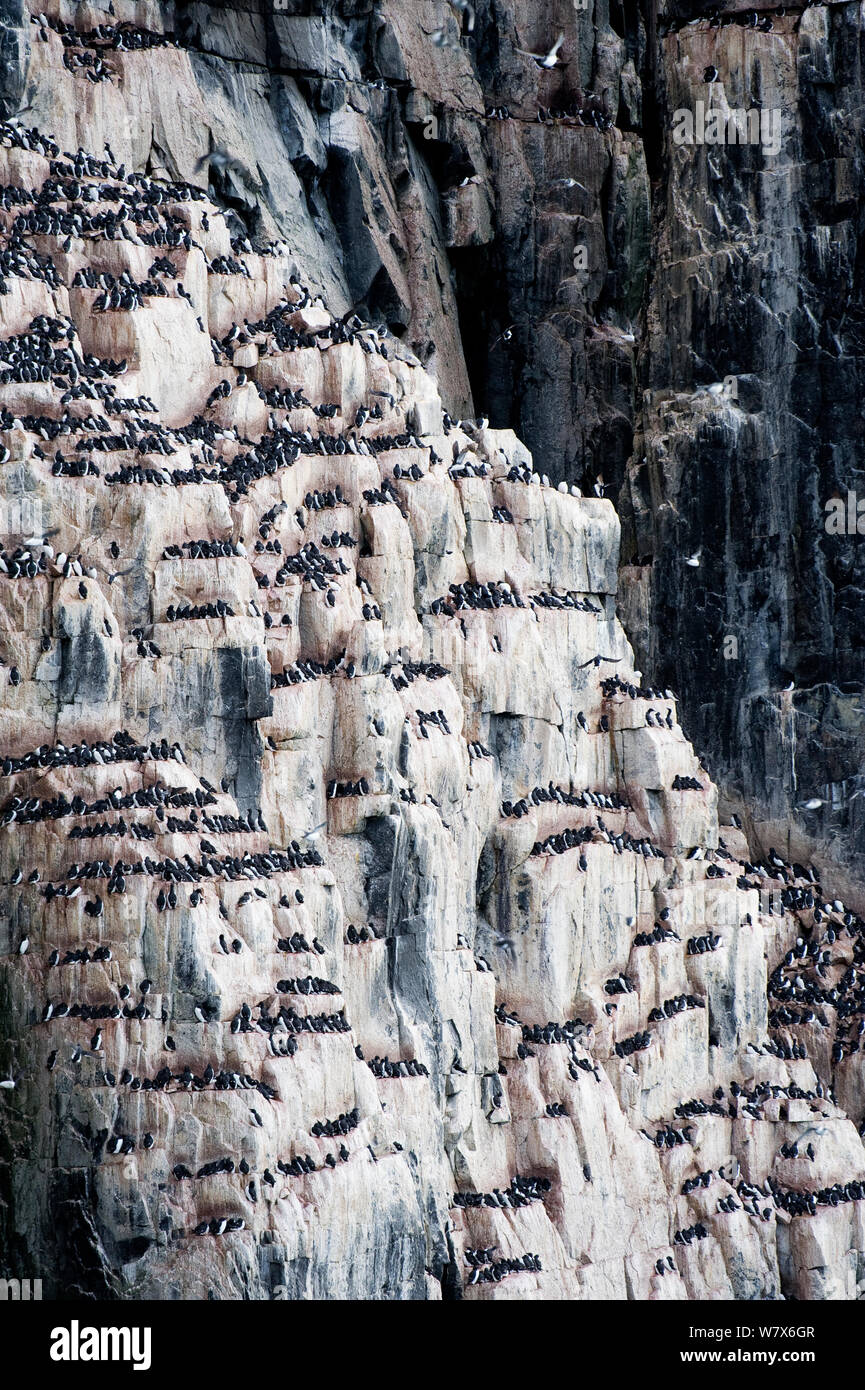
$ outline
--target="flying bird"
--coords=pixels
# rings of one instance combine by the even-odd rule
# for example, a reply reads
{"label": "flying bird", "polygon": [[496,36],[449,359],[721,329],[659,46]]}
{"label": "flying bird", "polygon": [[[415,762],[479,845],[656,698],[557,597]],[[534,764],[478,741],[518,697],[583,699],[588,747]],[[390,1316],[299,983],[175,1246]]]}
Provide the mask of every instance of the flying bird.
{"label": "flying bird", "polygon": [[217,147],[199,159],[194,167],[194,172],[198,173],[208,166],[221,172],[241,174],[245,172],[242,163],[231,155],[224,148]]}
{"label": "flying bird", "polygon": [[522,55],[532,58],[539,68],[549,70],[560,64],[564,65],[565,60],[558,57],[559,50],[564,41],[564,34],[560,33],[550,50],[545,54],[540,54],[519,48],[515,50]]}
{"label": "flying bird", "polygon": [[511,341],[514,331],[517,326],[516,324],[511,324],[495,339],[491,346],[491,350],[498,346],[499,343]]}
{"label": "flying bird", "polygon": [[458,48],[459,46],[444,28],[439,28],[433,31],[422,30],[435,46],[442,48]]}
{"label": "flying bird", "polygon": [[549,187],[556,188],[570,189],[575,187],[588,194],[589,191],[583,184],[571,177],[561,177],[550,182]]}
{"label": "flying bird", "polygon": [[475,24],[475,14],[474,9],[469,0],[450,0],[451,5],[461,13],[465,20],[465,28],[467,33],[473,32]]}
{"label": "flying bird", "polygon": [[128,567],[108,574],[108,584],[111,585],[120,577],[124,576],[132,572],[136,568],[135,564]]}
{"label": "flying bird", "polygon": [[25,114],[33,110],[35,104],[31,101],[5,120],[10,124],[16,123]]}

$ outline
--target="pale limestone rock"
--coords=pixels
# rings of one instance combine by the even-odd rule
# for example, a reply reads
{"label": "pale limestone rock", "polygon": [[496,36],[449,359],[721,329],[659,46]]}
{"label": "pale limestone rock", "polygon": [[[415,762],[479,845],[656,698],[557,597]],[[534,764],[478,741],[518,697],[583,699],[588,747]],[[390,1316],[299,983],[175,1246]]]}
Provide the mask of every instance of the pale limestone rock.
{"label": "pale limestone rock", "polygon": [[[860,1073],[818,1028],[779,1023],[767,983],[809,917],[780,901],[770,917],[747,863],[759,850],[718,820],[717,793],[678,724],[675,699],[644,690],[616,610],[619,522],[610,502],[506,479],[532,457],[510,430],[444,428],[438,384],[394,337],[365,328],[335,342],[334,322],[369,286],[336,286],[326,308],[290,284],[293,256],[239,250],[215,205],[172,197],[162,204],[200,244],[166,249],[193,304],[169,292],[130,312],[93,312],[94,291],[70,285],[82,267],[143,280],[157,252],[140,239],[39,237],[64,285],[10,277],[0,310],[4,340],[42,314],[71,317],[77,352],[128,361],[116,398],[150,395],[158,409],[106,414],[106,399],[60,402],[63,386],[22,380],[2,388],[9,411],[71,422],[56,443],[20,426],[5,430],[0,498],[37,500],[54,549],[97,573],[0,577],[0,753],[100,744],[124,728],[140,749],[133,760],[3,769],[0,802],[2,1064],[19,1076],[3,1190],[2,1229],[62,1294],[72,1258],[88,1255],[92,1297],[411,1298],[705,1299],[854,1298],[865,1237],[861,1200],[791,1216],[780,1197],[863,1180]],[[139,104],[134,122],[113,82],[57,109],[60,145],[102,147],[140,169],[155,139],[179,176],[206,183],[198,163],[221,116],[240,163],[235,197],[281,163],[239,131],[224,92],[205,108],[189,53],[159,48],[146,74],[132,53],[116,59]],[[396,247],[377,228],[366,239],[367,270],[389,276],[399,322],[442,248]],[[174,453],[123,446],[84,451],[100,474],[52,474],[53,451],[100,438],[90,415],[146,433],[165,428]],[[370,127],[343,106],[329,116],[357,205],[374,212]],[[350,51],[314,20],[275,16],[276,41],[298,62]],[[451,198],[450,241],[470,245],[488,236],[486,189],[472,183]],[[399,81],[417,74],[402,9],[387,6],[380,61]],[[3,182],[38,191],[50,173],[42,155],[2,148]],[[540,1261],[473,1284],[465,1251],[491,1246],[497,1261]],[[507,583],[520,604],[462,606],[456,586]],[[333,566],[320,585],[279,567],[312,543]],[[104,873],[63,897],[71,864],[123,864],[124,892]],[[164,554],[191,541],[234,541],[246,554],[206,559]],[[258,325],[279,308],[284,326],[317,339],[287,348]],[[222,601],[234,615],[170,621],[169,608]],[[250,53],[267,54],[260,16],[236,18]],[[60,42],[53,34],[30,65],[53,83]],[[30,820],[21,803],[64,797],[67,813]],[[295,120],[289,135],[315,164],[318,134]],[[99,1022],[56,1011],[62,1004],[122,1009]],[[308,403],[288,413],[261,393],[302,390]],[[196,1225],[241,1217],[243,1230],[195,1236]],[[134,7],[137,22],[161,27],[156,1]],[[298,196],[299,179],[283,167],[276,197]],[[232,49],[229,18],[211,37],[214,54]],[[451,477],[454,442],[478,473]],[[853,962],[849,939],[839,935],[837,976]],[[49,965],[50,952],[86,951],[91,959]],[[766,1045],[807,1039],[808,1059]],[[731,1087],[766,1088],[750,1111]],[[235,324],[251,340],[213,352]],[[342,496],[318,511],[308,498],[340,487]],[[613,677],[640,688],[636,697],[601,687]],[[153,468],[151,480],[121,481],[120,469]],[[668,908],[671,938],[647,941]],[[517,1178],[550,1183],[523,1200]],[[714,934],[721,939],[701,955],[688,941]],[[454,1194],[487,1194],[481,1206],[460,1206]],[[675,777],[697,777],[701,790],[675,790]],[[358,543],[324,547],[334,528]],[[468,69],[457,96],[474,109]],[[226,1157],[234,1171],[197,1172]],[[213,267],[230,255],[249,272]],[[675,1239],[700,1222],[706,1238]],[[682,1188],[711,1169],[709,1187]],[[303,1027],[326,1014],[333,1031]],[[286,1171],[309,1155],[313,1172]],[[232,393],[206,403],[223,379]]]}

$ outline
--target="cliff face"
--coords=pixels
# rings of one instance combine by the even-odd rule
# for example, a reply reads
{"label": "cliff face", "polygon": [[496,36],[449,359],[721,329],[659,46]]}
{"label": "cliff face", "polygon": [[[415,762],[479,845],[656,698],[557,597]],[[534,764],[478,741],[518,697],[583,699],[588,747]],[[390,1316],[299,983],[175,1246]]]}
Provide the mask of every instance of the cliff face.
{"label": "cliff face", "polygon": [[[664,151],[668,179],[657,200],[658,232],[646,320],[643,409],[626,491],[625,585],[630,591],[634,638],[650,671],[667,680],[675,666],[690,731],[737,804],[745,802],[764,844],[780,841],[844,872],[856,898],[864,822],[855,793],[862,767],[862,536],[828,533],[826,503],[860,487],[862,335],[862,187],[861,19],[854,6],[830,5],[773,15],[771,32],[753,32],[739,20],[722,28],[670,19],[659,43],[658,100],[667,113],[705,103],[761,112],[777,126],[777,144],[677,146],[668,127]],[[673,654],[685,648],[697,657],[680,673]],[[701,80],[708,64],[719,74],[711,86]],[[701,547],[699,569],[683,562]],[[810,798],[824,801],[814,812],[801,809]]]}
{"label": "cliff face", "polygon": [[[691,723],[722,767],[744,766],[755,824],[803,795],[801,698],[777,693],[769,643],[740,641],[738,665],[687,658],[715,631],[708,580],[729,585],[741,616],[793,589],[790,568],[769,564],[782,507],[765,460],[781,455],[782,399],[818,419],[820,356],[794,353],[814,306],[795,307],[786,256],[797,212],[787,189],[757,167],[707,191],[671,142],[669,207],[651,210],[648,174],[664,153],[643,134],[644,108],[688,106],[682,75],[745,42],[740,26],[646,31],[634,12],[520,14],[503,6],[341,5],[339,16],[208,5],[27,6],[5,0],[4,94],[22,123],[0,127],[2,494],[0,805],[0,1034],[4,1069],[0,1226],[3,1273],[41,1277],[53,1295],[134,1298],[857,1298],[863,1263],[859,965],[865,926],[814,873],[719,820],[717,791],[680,727],[672,684],[685,687]],[[733,461],[767,540],[761,570],[750,564],[737,507],[717,507]],[[813,11],[775,34],[790,65],[807,34],[815,85],[834,42]],[[623,609],[647,667],[642,676],[616,611],[621,527],[610,497],[583,496],[599,471],[625,504]],[[710,330],[715,294],[741,294],[764,321]],[[541,72],[515,48],[546,50],[561,25],[573,62]],[[847,164],[832,176],[837,220],[857,174]],[[831,238],[808,284],[837,286]],[[812,691],[817,727],[845,701]],[[756,367],[760,336],[777,353],[766,385]],[[761,217],[762,289],[746,240]],[[737,399],[696,389],[737,373]],[[452,419],[483,404],[497,427]],[[785,79],[763,59],[760,95]],[[728,724],[704,709],[707,680]]]}

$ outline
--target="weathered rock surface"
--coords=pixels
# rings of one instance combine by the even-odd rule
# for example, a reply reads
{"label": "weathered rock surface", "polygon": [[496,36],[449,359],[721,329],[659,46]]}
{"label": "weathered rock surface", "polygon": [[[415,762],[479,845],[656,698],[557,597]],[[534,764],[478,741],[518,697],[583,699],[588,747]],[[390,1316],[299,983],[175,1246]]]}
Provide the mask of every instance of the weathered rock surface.
{"label": "weathered rock surface", "polygon": [[[634,655],[616,615],[619,521],[610,501],[544,485],[513,430],[451,421],[469,399],[460,277],[482,277],[490,244],[508,220],[502,251],[529,317],[526,420],[556,419],[544,433],[554,481],[586,459],[586,435],[629,449],[633,345],[649,216],[642,148],[635,132],[533,120],[544,104],[577,100],[559,71],[539,75],[508,43],[489,56],[513,114],[488,118],[489,96],[453,30],[453,47],[420,46],[405,6],[345,7],[347,19],[203,6],[43,4],[49,24],[31,23],[27,7],[4,5],[7,92],[31,101],[42,140],[0,129],[4,293],[0,293],[0,1261],[4,1273],[42,1277],[47,1293],[105,1298],[853,1298],[860,1296],[865,1153],[859,1035],[864,923],[834,899],[838,889],[719,823],[718,794],[677,721],[676,698],[663,682],[634,671]],[[589,293],[571,276],[573,239],[604,236],[596,224],[515,190],[573,173],[596,196],[603,184],[618,247],[612,269],[595,282],[619,306],[591,326],[554,303],[564,273],[567,296]],[[633,43],[598,25],[596,52],[581,39],[580,76],[598,87],[621,82],[620,114],[639,120]],[[543,47],[550,17],[530,25],[492,6],[476,11],[481,49],[498,34]],[[578,441],[559,406],[575,362],[584,374],[577,398],[590,402]],[[116,49],[93,25],[130,22],[148,45]],[[656,622],[656,590],[635,579],[622,600]],[[211,146],[227,147],[234,162],[199,164]],[[430,33],[444,21],[437,5],[420,22]]]}
{"label": "weathered rock surface", "polygon": [[[753,31],[731,6],[725,26],[690,21],[687,6],[665,6],[658,41],[656,105],[666,116],[657,159],[665,175],[656,199],[656,233],[641,371],[644,392],[623,502],[624,617],[641,659],[657,680],[677,679],[691,731],[734,806],[746,806],[754,832],[766,845],[784,838],[797,858],[808,855],[844,878],[860,903],[863,821],[858,798],[865,741],[862,719],[861,535],[827,534],[825,503],[861,486],[859,380],[862,369],[863,283],[858,263],[863,172],[858,15],[841,4],[770,13],[771,32]],[[697,101],[761,113],[778,125],[778,142],[718,146],[674,143],[671,117],[678,110],[695,111]],[[695,654],[686,671],[671,654],[685,649]],[[709,64],[719,71],[714,85],[702,80]],[[684,564],[701,547],[700,568]],[[802,809],[808,799],[825,803],[814,810]]]}

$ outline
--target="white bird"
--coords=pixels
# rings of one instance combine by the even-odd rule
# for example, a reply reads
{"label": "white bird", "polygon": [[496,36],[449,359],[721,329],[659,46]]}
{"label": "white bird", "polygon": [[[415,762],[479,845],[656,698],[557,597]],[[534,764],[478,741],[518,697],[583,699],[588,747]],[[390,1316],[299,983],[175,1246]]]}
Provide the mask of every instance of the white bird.
{"label": "white bird", "polygon": [[456,48],[459,46],[444,28],[440,28],[433,31],[424,31],[435,46],[443,48]]}
{"label": "white bird", "polygon": [[515,49],[519,54],[532,58],[541,69],[551,69],[564,60],[558,58],[558,53],[564,41],[564,34],[560,33],[551,49],[545,54],[540,54],[519,48]]}
{"label": "white bird", "polygon": [[571,189],[575,187],[586,193],[590,192],[583,184],[571,177],[562,177],[552,181],[549,186],[555,188]]}
{"label": "white bird", "polygon": [[475,12],[469,0],[450,0],[450,3],[465,16],[465,26],[467,32],[473,32],[475,23]]}
{"label": "white bird", "polygon": [[811,811],[817,810],[825,804],[822,799],[814,797],[804,802],[798,803],[798,807]]}
{"label": "white bird", "polygon": [[514,330],[518,326],[515,324],[511,324],[495,339],[491,346],[491,350],[495,348],[500,342],[507,342],[512,339]]}
{"label": "white bird", "polygon": [[689,567],[699,567],[702,551],[702,547],[701,547],[691,555],[686,557],[685,562]]}
{"label": "white bird", "polygon": [[16,1083],[14,1079],[11,1077],[0,1080],[0,1088],[9,1090],[14,1089]]}

